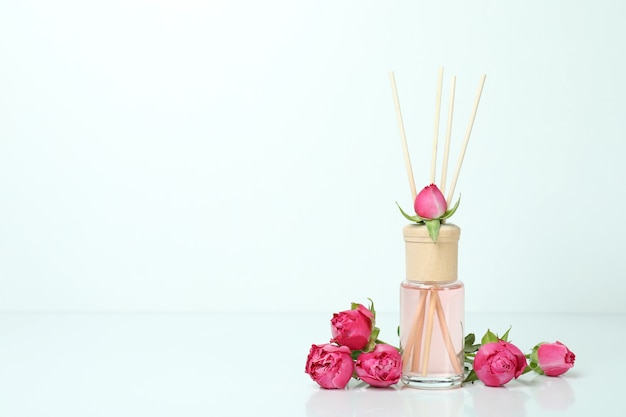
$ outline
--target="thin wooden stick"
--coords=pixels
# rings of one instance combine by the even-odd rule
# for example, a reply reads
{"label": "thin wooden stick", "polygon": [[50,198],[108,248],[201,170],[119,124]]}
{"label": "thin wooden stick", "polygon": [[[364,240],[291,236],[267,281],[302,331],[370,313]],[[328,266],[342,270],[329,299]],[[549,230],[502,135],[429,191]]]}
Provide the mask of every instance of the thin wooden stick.
{"label": "thin wooden stick", "polygon": [[411,361],[411,372],[417,372],[419,368],[419,359],[422,348],[422,342],[424,327],[424,319],[426,315],[426,296],[429,294],[425,291],[420,292],[420,298],[417,306],[414,323],[412,328],[413,334],[412,338],[413,340],[413,355]]}
{"label": "thin wooden stick", "polygon": [[436,99],[435,115],[434,128],[434,133],[431,158],[431,163],[430,184],[434,184],[435,182],[436,166],[437,152],[439,131],[441,103],[442,89],[444,68],[440,66],[439,72]]}
{"label": "thin wooden stick", "polygon": [[428,312],[428,316],[426,324],[426,335],[424,355],[422,363],[423,363],[422,370],[422,376],[427,376],[428,372],[428,368],[429,362],[430,352],[432,341],[432,337],[433,323],[436,305],[433,301],[433,294],[435,289],[429,290],[430,296]]}
{"label": "thin wooden stick", "polygon": [[[410,372],[417,372],[419,365],[419,358],[421,350],[421,342],[424,324],[425,304],[427,295],[427,291],[422,291],[415,311],[415,315],[411,325],[411,329],[407,338],[407,344],[403,349],[402,361],[404,365],[404,369]],[[409,367],[409,358],[411,358],[411,364]]]}
{"label": "thin wooden stick", "polygon": [[412,198],[411,202],[415,201],[417,195],[415,183],[408,148],[404,126],[400,106],[394,73],[390,70],[389,74],[395,107],[396,114],[401,138],[405,163]]}
{"label": "thin wooden stick", "polygon": [[441,178],[441,184],[440,188],[441,192],[445,195],[446,182],[447,176],[449,154],[453,117],[454,100],[455,96],[455,90],[456,78],[454,75],[451,79],[450,95],[447,124],[445,145],[443,158]]}
{"label": "thin wooden stick", "polygon": [[407,337],[406,342],[402,347],[403,351],[402,356],[403,364],[407,364],[410,357],[411,352],[415,343],[416,333],[416,325],[420,318],[421,312],[419,307],[422,303],[422,294],[420,293],[418,304],[418,308],[416,308],[413,319],[409,327],[410,329]]}
{"label": "thin wooden stick", "polygon": [[452,202],[452,199],[456,185],[458,177],[463,161],[469,140],[471,132],[478,108],[479,103],[486,77],[484,74],[481,78],[477,94],[475,100],[473,110],[471,115],[469,124],[466,132],[460,155],[458,160],[451,187],[447,197],[447,203],[449,206]]}
{"label": "thin wooden stick", "polygon": [[445,343],[449,358],[456,374],[462,374],[462,371],[457,354],[455,353],[453,344],[447,324],[444,311],[440,300],[437,293],[433,292],[431,296],[431,303],[436,303],[436,310],[439,321],[441,333]]}
{"label": "thin wooden stick", "polygon": [[421,298],[422,303],[418,306],[420,309],[420,316],[416,326],[416,336],[414,349],[413,353],[412,368],[414,372],[418,372],[419,366],[419,362],[421,353],[423,333],[425,317],[426,301],[428,293],[426,291],[422,291]]}

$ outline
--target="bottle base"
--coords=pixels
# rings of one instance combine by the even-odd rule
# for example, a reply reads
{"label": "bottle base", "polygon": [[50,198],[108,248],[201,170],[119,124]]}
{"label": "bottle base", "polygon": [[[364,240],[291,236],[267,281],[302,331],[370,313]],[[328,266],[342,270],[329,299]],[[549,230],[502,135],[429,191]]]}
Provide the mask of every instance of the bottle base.
{"label": "bottle base", "polygon": [[407,387],[419,389],[450,389],[460,387],[463,381],[463,375],[439,376],[404,375],[402,375],[401,382]]}

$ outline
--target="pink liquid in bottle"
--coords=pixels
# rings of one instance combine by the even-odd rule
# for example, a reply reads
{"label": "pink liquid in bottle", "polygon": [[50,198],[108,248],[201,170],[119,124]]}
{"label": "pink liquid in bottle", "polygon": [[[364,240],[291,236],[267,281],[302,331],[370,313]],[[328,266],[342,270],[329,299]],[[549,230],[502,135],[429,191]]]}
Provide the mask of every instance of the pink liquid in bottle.
{"label": "pink liquid in bottle", "polygon": [[446,284],[438,283],[429,284],[406,281],[401,284],[400,305],[401,316],[400,323],[400,344],[403,351],[403,372],[402,381],[407,385],[422,388],[449,388],[458,386],[462,383],[464,376],[463,362],[464,358],[464,286],[461,280]]}

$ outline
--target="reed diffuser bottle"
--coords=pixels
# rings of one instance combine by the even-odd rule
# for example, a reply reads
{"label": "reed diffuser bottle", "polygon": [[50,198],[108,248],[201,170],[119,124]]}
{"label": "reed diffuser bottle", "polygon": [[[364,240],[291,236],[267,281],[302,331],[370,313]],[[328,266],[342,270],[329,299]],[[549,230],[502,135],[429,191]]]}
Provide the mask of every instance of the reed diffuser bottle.
{"label": "reed diffuser bottle", "polygon": [[464,285],[457,278],[459,227],[446,222],[457,210],[461,198],[451,207],[452,199],[472,129],[486,77],[481,77],[475,100],[454,173],[448,191],[446,184],[456,80],[453,76],[451,81],[448,119],[441,177],[440,188],[435,184],[443,74],[444,69],[440,67],[437,86],[434,132],[431,157],[430,184],[417,194],[415,185],[394,74],[390,72],[390,79],[408,179],[415,211],[415,215],[407,213],[398,205],[403,216],[414,223],[403,228],[406,251],[406,279],[400,286],[400,342],[403,366],[401,381],[412,388],[453,388],[461,385],[464,379]]}
{"label": "reed diffuser bottle", "polygon": [[436,243],[432,240],[425,225],[411,224],[404,227],[403,231],[406,248],[406,280],[401,283],[400,292],[400,341],[403,363],[402,382],[410,387],[431,389],[456,387],[462,384],[464,377],[464,284],[457,278],[458,248],[460,228],[452,224],[442,224]]}

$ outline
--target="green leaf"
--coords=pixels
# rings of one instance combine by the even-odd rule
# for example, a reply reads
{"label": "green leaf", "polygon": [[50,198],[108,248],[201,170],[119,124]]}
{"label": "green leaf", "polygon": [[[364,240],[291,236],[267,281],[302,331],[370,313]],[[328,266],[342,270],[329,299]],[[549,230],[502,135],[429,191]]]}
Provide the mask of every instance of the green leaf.
{"label": "green leaf", "polygon": [[453,207],[445,212],[440,218],[441,220],[446,219],[452,216],[456,211],[460,203],[460,195],[459,197],[457,200],[457,201]]}
{"label": "green leaf", "polygon": [[477,381],[479,379],[476,374],[474,370],[471,370],[465,379],[464,378],[463,384],[466,383]]}
{"label": "green leaf", "polygon": [[424,219],[416,215],[414,216],[412,216],[406,213],[400,206],[396,201],[396,204],[400,210],[403,216],[410,221],[418,223],[420,223],[424,222]]}
{"label": "green leaf", "polygon": [[464,348],[464,353],[468,354],[472,354],[476,352],[480,349],[481,345],[479,344],[476,344],[472,345],[466,345]]}
{"label": "green leaf", "polygon": [[471,333],[469,333],[465,338],[464,351],[465,354],[469,354],[474,353],[478,351],[481,345],[479,344],[474,344],[475,340],[475,334]]}
{"label": "green leaf", "polygon": [[493,342],[497,342],[499,340],[498,339],[497,335],[492,332],[488,329],[484,336],[482,337],[481,342],[482,345]]}
{"label": "green leaf", "polygon": [[434,243],[437,240],[440,228],[441,223],[439,219],[434,219],[430,220],[424,220],[428,231],[430,236]]}

